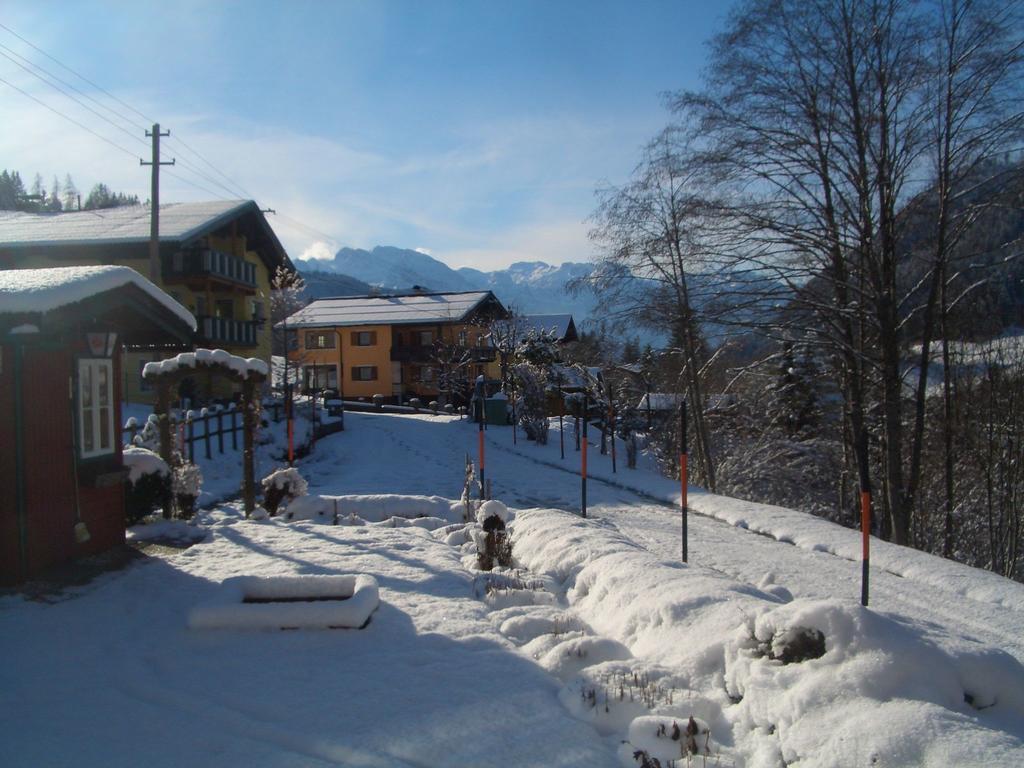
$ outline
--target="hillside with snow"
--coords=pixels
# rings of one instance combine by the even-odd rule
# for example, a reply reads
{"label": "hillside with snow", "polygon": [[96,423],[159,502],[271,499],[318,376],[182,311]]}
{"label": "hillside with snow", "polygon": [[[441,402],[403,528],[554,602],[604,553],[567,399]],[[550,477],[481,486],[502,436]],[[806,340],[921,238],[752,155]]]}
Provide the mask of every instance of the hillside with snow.
{"label": "hillside with snow", "polygon": [[[480,520],[460,502],[467,456],[478,455],[478,426],[449,416],[348,413],[345,432],[325,438],[297,466],[309,490],[275,518],[246,521],[235,504],[214,505],[190,524],[139,526],[130,535],[140,541],[178,528],[198,543],[186,549],[157,546],[131,567],[32,601],[16,595],[0,596],[0,694],[5,765],[135,766],[222,765],[281,766],[685,766],[1020,766],[1024,760],[1024,585],[927,554],[872,540],[871,606],[860,606],[860,533],[793,511],[689,490],[689,563],[680,563],[679,486],[643,461],[632,471],[600,454],[597,430],[590,432],[588,518],[580,517],[580,456],[569,428],[562,459],[556,419],[546,447],[497,426],[485,432],[486,472],[511,533],[513,568],[479,571]],[[199,628],[247,609],[240,602],[227,609],[234,577],[285,583],[336,584],[346,575],[369,576],[379,588],[379,603],[363,629],[291,629]],[[275,607],[263,604],[253,607],[272,623]]]}

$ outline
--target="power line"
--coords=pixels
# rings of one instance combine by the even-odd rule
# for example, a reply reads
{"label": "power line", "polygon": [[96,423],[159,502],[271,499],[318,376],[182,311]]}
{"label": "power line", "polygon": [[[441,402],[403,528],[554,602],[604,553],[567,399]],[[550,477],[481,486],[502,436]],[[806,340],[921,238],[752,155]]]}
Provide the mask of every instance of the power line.
{"label": "power line", "polygon": [[[256,199],[253,195],[180,137],[171,136],[170,141],[185,149],[228,183],[224,184],[203,171],[191,162],[179,157],[179,166],[186,171],[227,192],[230,198],[200,183],[168,170],[163,172],[181,182],[207,193],[219,200],[227,200],[239,198]],[[118,130],[145,144],[145,140],[90,107],[57,85],[47,80],[28,66],[36,69],[136,128],[145,131],[145,127],[122,113],[108,106],[59,77],[19,54],[7,46],[0,44],[0,48],[27,63],[28,67],[6,54],[0,51],[3,56]],[[4,30],[63,69],[149,123],[156,123],[153,119],[30,41],[6,25],[0,22],[0,29]],[[113,141],[6,80],[0,77],[0,83],[6,85],[109,145],[134,158],[139,156]],[[276,213],[285,225],[331,242],[338,242],[337,238],[285,214]]]}
{"label": "power line", "polygon": [[148,123],[152,124],[156,122],[119,98],[57,59],[42,49],[35,45],[7,26],[0,22],[0,27],[61,67],[136,114]]}
{"label": "power line", "polygon": [[196,150],[189,145],[182,139],[172,135],[171,140],[186,149],[232,185],[237,190],[241,191],[245,199],[254,199],[255,196],[251,194],[243,187],[221,171]]}
{"label": "power line", "polygon": [[134,158],[142,159],[137,154],[129,150],[100,134],[73,118],[63,113],[15,85],[0,77],[0,82],[15,90],[54,113],[63,118],[115,148]]}
{"label": "power line", "polygon": [[62,94],[115,128],[135,139],[139,140],[145,144],[146,142],[138,136],[122,126],[115,123],[104,115],[86,104],[59,86],[49,81],[41,75],[17,61],[6,53],[0,50],[0,55],[11,61],[16,65]]}
{"label": "power line", "polygon": [[16,57],[29,66],[42,72],[54,80],[59,82],[95,104],[142,131],[146,130],[146,126],[133,120],[122,113],[112,108],[63,79],[27,58],[21,55],[11,48],[0,43],[0,48],[6,51]]}

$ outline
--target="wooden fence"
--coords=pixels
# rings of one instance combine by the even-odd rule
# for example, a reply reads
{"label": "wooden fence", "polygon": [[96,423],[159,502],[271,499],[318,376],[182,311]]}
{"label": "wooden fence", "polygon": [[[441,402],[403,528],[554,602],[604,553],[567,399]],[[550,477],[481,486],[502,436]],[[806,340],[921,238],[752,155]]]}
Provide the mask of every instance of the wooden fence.
{"label": "wooden fence", "polygon": [[[209,411],[204,415],[187,415],[183,418],[171,416],[171,430],[179,449],[186,454],[189,461],[193,464],[195,459],[196,443],[200,443],[200,447],[206,458],[210,460],[215,446],[218,453],[225,454],[229,440],[231,451],[239,450],[240,435],[243,431],[243,423],[239,411],[233,409],[213,411]],[[133,443],[136,436],[144,427],[130,421],[122,430],[127,442]]]}

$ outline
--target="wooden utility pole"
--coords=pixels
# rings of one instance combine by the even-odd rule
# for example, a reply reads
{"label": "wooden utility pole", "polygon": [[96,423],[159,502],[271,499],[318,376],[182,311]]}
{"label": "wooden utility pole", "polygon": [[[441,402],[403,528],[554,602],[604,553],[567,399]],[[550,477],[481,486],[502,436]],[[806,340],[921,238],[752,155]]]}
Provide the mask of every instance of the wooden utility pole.
{"label": "wooden utility pole", "polygon": [[161,133],[159,124],[155,123],[150,131],[146,131],[145,135],[152,138],[152,160],[147,162],[140,159],[140,166],[152,166],[151,179],[151,231],[149,249],[149,277],[152,282],[159,284],[161,274],[159,252],[159,169],[161,165],[175,165],[175,160],[160,162],[160,137],[170,135],[169,131]]}

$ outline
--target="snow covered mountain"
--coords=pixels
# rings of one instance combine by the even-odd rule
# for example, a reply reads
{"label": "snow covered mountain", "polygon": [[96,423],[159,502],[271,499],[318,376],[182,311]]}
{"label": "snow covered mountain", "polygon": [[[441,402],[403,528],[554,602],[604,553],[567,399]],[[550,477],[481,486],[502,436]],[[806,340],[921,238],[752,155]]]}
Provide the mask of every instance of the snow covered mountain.
{"label": "snow covered mountain", "polygon": [[332,260],[297,260],[313,296],[334,295],[322,275],[329,274],[343,275],[385,290],[406,290],[415,285],[436,291],[492,290],[505,305],[529,314],[573,313],[578,323],[592,317],[597,302],[591,295],[572,296],[567,293],[566,284],[571,279],[588,274],[593,266],[589,264],[568,262],[555,266],[542,262],[517,262],[506,269],[487,272],[466,267],[455,270],[429,255],[413,250],[387,246],[377,246],[372,250],[341,248]]}

